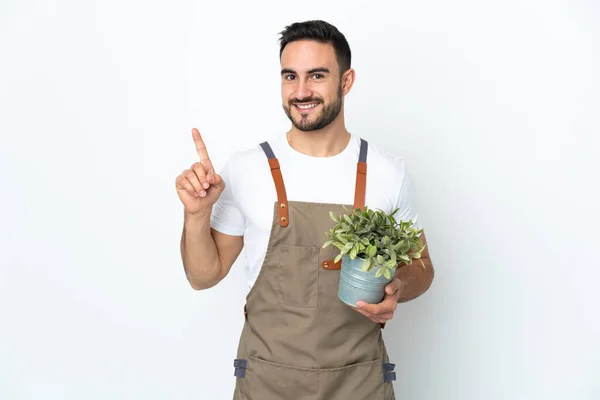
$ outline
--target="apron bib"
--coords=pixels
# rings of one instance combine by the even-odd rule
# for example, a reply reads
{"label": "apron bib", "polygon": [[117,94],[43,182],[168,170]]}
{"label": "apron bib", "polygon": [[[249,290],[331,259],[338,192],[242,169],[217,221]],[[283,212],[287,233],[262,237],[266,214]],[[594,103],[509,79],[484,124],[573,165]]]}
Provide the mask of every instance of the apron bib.
{"label": "apron bib", "polygon": [[[347,212],[341,204],[334,204],[288,201],[279,163],[268,143],[260,144],[267,156],[277,192],[277,201],[274,205],[272,228],[264,261],[256,281],[247,296],[244,310],[245,318],[234,366],[236,380],[234,400],[395,400],[392,382],[395,378],[394,365],[390,363],[381,332],[383,325],[374,323],[342,302],[337,298],[341,262],[333,263],[337,249],[321,248],[327,238],[325,234],[334,224],[329,215],[330,210],[337,215]],[[361,140],[361,148],[358,162],[354,205],[345,205],[348,209],[365,207],[367,141]]]}

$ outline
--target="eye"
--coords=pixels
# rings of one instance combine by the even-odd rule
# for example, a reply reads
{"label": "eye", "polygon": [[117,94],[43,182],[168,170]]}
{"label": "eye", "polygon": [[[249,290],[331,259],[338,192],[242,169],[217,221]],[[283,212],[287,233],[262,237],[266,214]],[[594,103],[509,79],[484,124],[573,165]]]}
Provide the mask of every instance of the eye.
{"label": "eye", "polygon": [[316,79],[322,79],[324,76],[322,74],[318,73],[316,74],[315,74],[312,76]]}
{"label": "eye", "polygon": [[288,74],[284,76],[284,79],[287,80],[291,80],[295,79],[295,75],[291,74]]}

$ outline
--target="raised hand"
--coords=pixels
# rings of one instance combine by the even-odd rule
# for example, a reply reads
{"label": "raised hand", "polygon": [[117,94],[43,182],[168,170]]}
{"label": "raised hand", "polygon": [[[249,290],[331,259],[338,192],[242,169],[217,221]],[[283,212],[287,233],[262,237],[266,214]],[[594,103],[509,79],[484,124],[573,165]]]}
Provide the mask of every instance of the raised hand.
{"label": "raised hand", "polygon": [[182,202],[187,213],[191,214],[210,213],[214,204],[217,200],[225,188],[225,184],[221,177],[215,171],[207,151],[206,146],[198,130],[195,127],[192,131],[192,135],[199,158],[199,162],[194,163],[190,168],[183,171],[176,179],[176,189],[179,197]]}

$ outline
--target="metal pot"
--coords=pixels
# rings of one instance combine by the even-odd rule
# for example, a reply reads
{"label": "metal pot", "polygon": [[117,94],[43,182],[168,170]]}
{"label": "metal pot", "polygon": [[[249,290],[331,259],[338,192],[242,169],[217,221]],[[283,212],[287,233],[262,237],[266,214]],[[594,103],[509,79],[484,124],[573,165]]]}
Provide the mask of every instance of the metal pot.
{"label": "metal pot", "polygon": [[369,272],[363,272],[361,268],[365,259],[359,258],[351,259],[346,253],[342,258],[338,295],[338,298],[343,302],[355,308],[357,301],[363,301],[370,304],[376,304],[381,302],[385,295],[385,286],[390,283],[393,278],[393,273],[389,280],[383,274],[379,277],[374,277],[380,266],[374,265]]}

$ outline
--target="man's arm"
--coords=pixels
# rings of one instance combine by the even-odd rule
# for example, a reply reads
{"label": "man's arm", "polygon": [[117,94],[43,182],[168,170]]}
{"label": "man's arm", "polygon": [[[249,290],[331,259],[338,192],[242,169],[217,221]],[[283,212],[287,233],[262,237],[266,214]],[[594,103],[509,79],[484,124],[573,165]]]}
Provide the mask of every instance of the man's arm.
{"label": "man's arm", "polygon": [[211,288],[224,279],[241,252],[243,245],[243,236],[232,236],[218,232],[210,227],[210,214],[192,215],[185,213],[184,226],[181,239],[181,254],[186,276],[193,289],[198,290]]}
{"label": "man's arm", "polygon": [[[396,270],[395,276],[400,284],[398,303],[412,300],[418,297],[428,290],[434,277],[434,270],[431,259],[428,246],[427,245],[421,255],[423,264],[418,260],[413,260],[411,264],[402,264]],[[417,197],[415,184],[402,158],[400,158],[399,171],[404,171],[401,185],[398,194],[396,207],[400,210],[400,214],[396,218],[405,221],[412,220],[416,225],[412,228],[419,229],[421,224],[419,214],[417,208]],[[420,233],[421,240],[425,246],[427,243],[424,231]]]}
{"label": "man's arm", "polygon": [[197,290],[210,288],[222,280],[227,274],[243,248],[243,237],[223,234],[211,228],[211,218],[215,205],[220,198],[226,198],[230,191],[226,191],[225,179],[215,172],[204,142],[198,130],[194,128],[192,134],[199,160],[188,169],[184,170],[176,179],[176,188],[178,195],[184,206],[184,223],[180,246],[181,255],[187,279],[193,288]]}
{"label": "man's arm", "polygon": [[[420,296],[428,290],[432,283],[434,276],[434,268],[430,256],[428,245],[421,254],[421,262],[419,259],[413,260],[411,264],[402,264],[397,267],[394,278],[385,288],[384,300],[377,304],[369,304],[359,301],[357,311],[369,318],[374,322],[383,324],[392,319],[399,303],[407,302]],[[414,185],[409,175],[406,173],[400,189],[396,206],[402,213],[395,218],[404,221],[418,221],[418,215],[416,208],[416,193]],[[423,245],[427,244],[425,234],[422,230],[420,235]]]}
{"label": "man's arm", "polygon": [[[398,303],[410,301],[418,297],[427,291],[431,285],[434,277],[434,269],[427,246],[421,255],[422,264],[417,260],[413,260],[411,264],[403,264],[396,269],[395,277],[399,279],[402,284],[402,288],[398,299]],[[423,231],[420,237],[424,245],[427,244],[425,234]]]}

